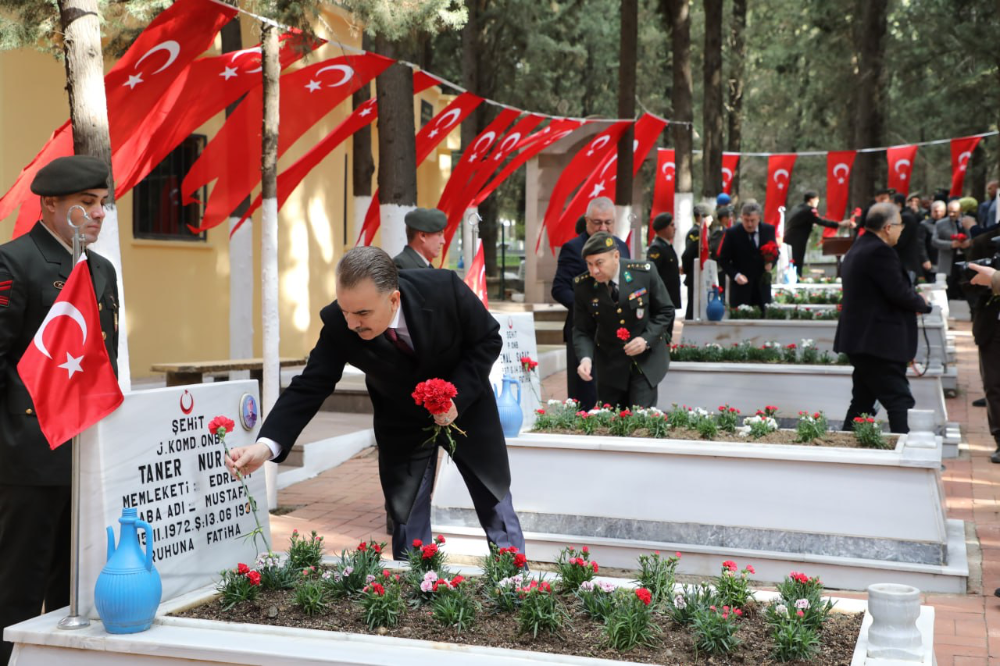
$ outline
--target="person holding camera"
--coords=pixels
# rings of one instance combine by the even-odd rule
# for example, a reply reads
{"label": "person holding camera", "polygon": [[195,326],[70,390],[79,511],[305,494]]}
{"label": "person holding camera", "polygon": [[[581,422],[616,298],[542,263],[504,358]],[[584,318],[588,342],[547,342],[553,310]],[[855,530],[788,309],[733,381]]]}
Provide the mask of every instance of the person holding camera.
{"label": "person holding camera", "polygon": [[854,367],[853,374],[852,400],[844,420],[844,429],[851,430],[855,416],[874,414],[876,400],[886,408],[891,432],[908,433],[907,410],[915,405],[906,375],[907,365],[915,356],[917,345],[916,313],[930,313],[932,308],[915,290],[894,248],[903,229],[900,213],[893,203],[878,203],[869,208],[865,222],[866,233],[858,237],[844,258],[841,269],[843,292],[842,309],[834,340],[834,351],[846,354]]}
{"label": "person holding camera", "polygon": [[963,265],[967,276],[971,276],[969,293],[973,298],[973,316],[972,329],[973,337],[979,351],[980,372],[984,388],[988,425],[996,444],[996,450],[991,456],[991,462],[1000,464],[1000,273],[996,269],[1000,262],[1000,230],[992,230],[988,235],[977,236],[970,250],[970,261]]}

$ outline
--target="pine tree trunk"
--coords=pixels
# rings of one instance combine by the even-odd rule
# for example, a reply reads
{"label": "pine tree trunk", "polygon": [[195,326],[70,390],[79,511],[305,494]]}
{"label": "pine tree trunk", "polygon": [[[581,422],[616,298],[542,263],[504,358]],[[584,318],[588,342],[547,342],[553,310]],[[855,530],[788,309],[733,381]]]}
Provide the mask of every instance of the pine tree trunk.
{"label": "pine tree trunk", "polygon": [[[620,9],[620,50],[618,80],[618,118],[624,119],[634,118],[635,114],[638,14],[637,0],[621,0]],[[632,204],[632,187],[634,130],[631,126],[619,139],[617,153],[617,172],[615,194],[615,201],[621,214],[630,212]],[[618,229],[627,228],[629,222],[627,217],[618,221]]]}
{"label": "pine tree trunk", "polygon": [[[262,208],[262,239],[261,262],[262,284],[263,374],[261,406],[261,415],[266,416],[277,400],[280,387],[280,367],[279,363],[280,337],[278,301],[279,289],[278,250],[277,160],[279,125],[280,63],[278,53],[278,28],[270,23],[262,23],[263,96],[261,184]],[[269,506],[277,506],[276,464],[268,463],[265,467]]]}
{"label": "pine tree trunk", "polygon": [[[64,39],[66,76],[75,154],[93,156],[103,159],[111,169],[111,149],[104,79],[102,46],[100,30],[100,17],[97,0],[59,0],[60,21]],[[118,382],[123,391],[131,391],[130,359],[128,351],[126,297],[124,288],[117,212],[114,193],[114,176],[112,171],[108,184],[109,193],[102,230],[98,240],[91,247],[111,262],[116,269],[120,304],[119,315]]]}
{"label": "pine tree trunk", "polygon": [[[394,64],[376,79],[376,86],[379,123],[378,140],[378,180],[380,204],[382,247],[391,257],[400,252],[406,243],[403,219],[406,213],[416,206],[417,196],[415,135],[415,125],[413,107],[413,83],[412,70],[405,65]],[[376,52],[391,58],[403,57],[400,46],[381,37],[376,37]]]}
{"label": "pine tree trunk", "polygon": [[[370,205],[372,194],[372,180],[375,170],[372,148],[372,131],[370,123],[356,131],[352,136],[352,172],[354,216],[354,223],[348,239],[351,243],[357,242],[363,223],[365,215]],[[370,85],[363,85],[353,96],[353,105],[356,109],[371,97]],[[367,33],[363,33],[362,40],[362,49],[366,51],[371,49],[371,38]]]}
{"label": "pine tree trunk", "polygon": [[713,199],[721,191],[722,179],[722,144],[723,140],[722,91],[722,22],[723,0],[704,0],[705,22],[704,77],[703,125],[703,164],[702,196],[706,199]]}
{"label": "pine tree trunk", "polygon": [[[733,0],[733,14],[729,37],[730,71],[728,82],[728,130],[727,151],[739,154],[741,149],[742,129],[742,116],[746,52],[746,44],[744,34],[746,27],[747,0]],[[731,183],[731,192],[739,193],[739,169],[735,169]]]}
{"label": "pine tree trunk", "polygon": [[[478,0],[466,0],[465,4],[468,14],[467,22],[463,27],[461,35],[461,62],[462,86],[467,90],[479,95],[479,60],[478,53],[480,49],[478,26]],[[478,233],[473,233],[473,226],[467,223],[468,217],[463,217],[462,230],[462,243],[463,263],[466,269],[471,265],[476,249],[476,240],[483,231],[481,222],[472,218],[478,223],[474,226]],[[479,131],[482,106],[474,111],[461,125],[461,144],[463,153],[472,143]],[[492,264],[487,258],[486,265],[487,275],[492,275],[496,268],[496,252],[492,251]],[[484,243],[484,256],[486,251]]]}
{"label": "pine tree trunk", "polygon": [[[856,95],[855,148],[875,147],[883,145],[883,126],[884,122],[882,94],[884,79],[884,64],[887,27],[887,0],[860,0],[860,46],[857,82],[855,87]],[[852,200],[864,207],[872,197],[878,172],[878,159],[884,160],[884,153],[858,153],[852,175]]]}
{"label": "pine tree trunk", "polygon": [[[666,26],[672,36],[672,89],[673,111],[672,116],[673,120],[691,123],[693,119],[691,59],[690,52],[691,42],[690,31],[691,23],[688,0],[661,0]],[[691,193],[693,189],[692,162],[693,128],[675,123],[671,127],[676,152],[675,159],[676,163],[675,180],[677,193]]]}

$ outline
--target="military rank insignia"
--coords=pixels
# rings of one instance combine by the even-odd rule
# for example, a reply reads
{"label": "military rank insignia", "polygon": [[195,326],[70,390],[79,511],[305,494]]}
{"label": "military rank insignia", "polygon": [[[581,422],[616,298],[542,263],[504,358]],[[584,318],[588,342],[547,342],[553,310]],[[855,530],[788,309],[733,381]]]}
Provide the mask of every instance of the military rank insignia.
{"label": "military rank insignia", "polygon": [[4,307],[8,307],[10,302],[10,293],[12,289],[12,280],[5,280],[0,283],[0,306]]}
{"label": "military rank insignia", "polygon": [[641,288],[631,293],[628,298],[631,300],[638,298],[647,294],[647,288]]}
{"label": "military rank insignia", "polygon": [[650,258],[655,260],[659,258],[661,253],[657,252],[651,252],[649,255]]}
{"label": "military rank insignia", "polygon": [[624,271],[623,276],[624,274],[624,279],[626,283],[630,283],[633,279],[629,271]]}
{"label": "military rank insignia", "polygon": [[605,240],[606,247],[614,247],[615,244],[613,238],[610,237]]}

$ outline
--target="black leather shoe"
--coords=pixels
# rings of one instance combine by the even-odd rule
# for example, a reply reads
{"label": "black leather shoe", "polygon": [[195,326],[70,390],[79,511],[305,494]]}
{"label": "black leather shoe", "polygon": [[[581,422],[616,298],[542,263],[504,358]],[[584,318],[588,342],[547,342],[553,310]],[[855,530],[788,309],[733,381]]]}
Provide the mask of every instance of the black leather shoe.
{"label": "black leather shoe", "polygon": [[992,454],[990,458],[991,462],[994,463],[1000,464],[1000,450],[998,450]]}
{"label": "black leather shoe", "polygon": [[978,407],[986,407],[986,401],[985,397],[972,401],[972,405]]}
{"label": "black leather shoe", "polygon": [[994,593],[996,595],[994,596],[1000,597],[1000,588],[997,588]]}

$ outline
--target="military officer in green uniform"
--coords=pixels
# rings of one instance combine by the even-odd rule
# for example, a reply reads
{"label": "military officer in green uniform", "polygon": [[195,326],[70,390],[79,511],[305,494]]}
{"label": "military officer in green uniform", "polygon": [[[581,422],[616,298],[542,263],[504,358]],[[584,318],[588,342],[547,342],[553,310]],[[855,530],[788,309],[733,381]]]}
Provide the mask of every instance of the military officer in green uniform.
{"label": "military officer in green uniform", "polygon": [[579,362],[578,375],[585,381],[590,381],[596,366],[598,403],[622,407],[650,407],[656,405],[658,385],[670,365],[667,346],[674,317],[674,306],[661,279],[652,264],[646,261],[622,261],[613,236],[604,231],[592,235],[584,245],[582,253],[589,271],[575,278],[574,291],[575,300],[573,342]]}
{"label": "military officer in green uniform", "polygon": [[407,246],[392,259],[398,269],[433,268],[432,262],[439,257],[445,243],[444,232],[447,222],[447,218],[443,212],[437,209],[416,208],[406,214],[404,220],[406,228]]}
{"label": "military officer in green uniform", "polygon": [[[68,442],[52,451],[39,426],[33,403],[17,371],[17,365],[73,269],[72,252],[73,229],[66,219],[74,205],[85,209],[88,219],[78,209],[72,210],[74,222],[82,221],[87,244],[97,240],[105,214],[103,206],[107,198],[109,170],[102,160],[87,156],[59,157],[38,171],[30,190],[41,197],[42,218],[28,233],[0,246],[0,563],[0,629],[39,615],[43,607],[50,612],[69,604],[70,570],[71,446]],[[117,373],[118,299],[115,269],[108,260],[88,250],[88,262],[97,298],[103,336],[112,365]],[[0,663],[8,663],[13,644],[4,641],[0,647]]]}
{"label": "military officer in green uniform", "polygon": [[[681,303],[680,280],[681,269],[677,254],[672,245],[676,232],[676,227],[671,213],[660,213],[653,220],[652,225],[655,236],[648,249],[647,258],[656,268],[666,288],[672,303],[677,308]],[[672,338],[673,328],[672,324],[667,334]]]}

